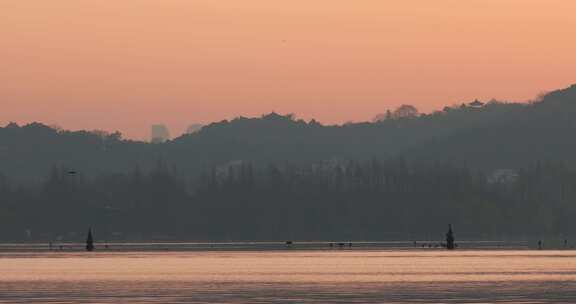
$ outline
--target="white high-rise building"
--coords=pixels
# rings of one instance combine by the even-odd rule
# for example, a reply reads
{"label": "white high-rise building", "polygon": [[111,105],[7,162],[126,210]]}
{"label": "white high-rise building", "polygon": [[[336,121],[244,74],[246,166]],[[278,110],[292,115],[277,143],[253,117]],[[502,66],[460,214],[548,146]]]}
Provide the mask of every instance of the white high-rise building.
{"label": "white high-rise building", "polygon": [[154,143],[162,143],[170,139],[170,134],[168,128],[163,124],[155,124],[157,125],[152,125],[151,130],[151,142]]}

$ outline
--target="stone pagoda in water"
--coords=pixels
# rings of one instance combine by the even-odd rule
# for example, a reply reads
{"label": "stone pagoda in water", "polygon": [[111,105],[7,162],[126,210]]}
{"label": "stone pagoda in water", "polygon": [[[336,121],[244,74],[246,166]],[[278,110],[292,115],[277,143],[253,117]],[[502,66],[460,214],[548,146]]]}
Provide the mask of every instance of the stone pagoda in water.
{"label": "stone pagoda in water", "polygon": [[446,247],[448,250],[452,250],[455,249],[455,240],[454,235],[451,224],[449,224],[449,229],[447,233],[446,234]]}
{"label": "stone pagoda in water", "polygon": [[86,241],[86,251],[93,251],[95,247],[94,246],[94,241],[91,226],[88,231],[88,233]]}

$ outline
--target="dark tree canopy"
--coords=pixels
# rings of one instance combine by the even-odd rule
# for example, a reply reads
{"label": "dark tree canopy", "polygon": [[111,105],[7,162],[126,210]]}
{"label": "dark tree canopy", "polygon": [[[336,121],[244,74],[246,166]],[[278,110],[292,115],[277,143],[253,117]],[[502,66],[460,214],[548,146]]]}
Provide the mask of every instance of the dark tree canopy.
{"label": "dark tree canopy", "polygon": [[535,102],[526,104],[497,101],[466,103],[423,115],[411,106],[404,105],[370,122],[323,125],[314,120],[305,121],[294,116],[273,113],[256,118],[241,117],[210,124],[173,140],[156,144],[126,140],[118,133],[77,131],[73,132],[36,123],[22,126],[12,123],[0,128],[0,239],[21,239],[26,237],[23,231],[32,231],[33,239],[74,238],[74,232],[84,232],[86,221],[106,228],[110,237],[143,238],[177,237],[203,239],[284,239],[292,235],[304,238],[350,238],[363,239],[406,238],[407,231],[424,238],[430,230],[442,238],[447,222],[458,226],[458,236],[562,234],[574,233],[576,174],[576,85],[545,94]]}

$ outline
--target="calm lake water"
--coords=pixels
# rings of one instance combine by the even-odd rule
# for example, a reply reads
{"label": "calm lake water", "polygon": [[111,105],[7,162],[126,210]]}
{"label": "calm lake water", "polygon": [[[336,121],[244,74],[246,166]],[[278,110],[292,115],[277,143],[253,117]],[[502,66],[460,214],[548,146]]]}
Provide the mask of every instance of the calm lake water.
{"label": "calm lake water", "polygon": [[439,250],[351,250],[208,251],[132,252],[0,252],[0,303],[413,303],[576,303],[576,251],[486,250],[472,250],[448,252]]}

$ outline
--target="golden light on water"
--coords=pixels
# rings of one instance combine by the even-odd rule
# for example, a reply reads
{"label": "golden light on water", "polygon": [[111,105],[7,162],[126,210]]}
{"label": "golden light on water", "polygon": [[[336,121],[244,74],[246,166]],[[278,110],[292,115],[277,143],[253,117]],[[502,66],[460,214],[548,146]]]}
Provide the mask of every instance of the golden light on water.
{"label": "golden light on water", "polygon": [[[252,299],[265,295],[286,293],[290,294],[307,293],[307,297],[300,299],[310,301],[315,299],[314,292],[320,292],[326,301],[335,300],[342,296],[369,302],[395,297],[403,301],[418,299],[426,303],[451,292],[461,298],[493,299],[506,298],[506,303],[519,303],[520,299],[537,291],[550,290],[549,299],[553,303],[555,289],[560,297],[565,288],[572,288],[576,279],[576,253],[571,251],[459,251],[455,252],[410,250],[406,251],[349,251],[196,252],[100,253],[93,254],[73,253],[4,254],[0,255],[0,289],[11,291],[0,296],[0,303],[13,299],[41,298],[57,292],[61,300],[79,298],[116,303],[125,296],[138,298],[141,303],[163,300],[151,290],[171,291],[166,296],[176,303],[182,303],[197,296],[228,301],[241,298]],[[278,300],[272,296],[269,301]]]}

